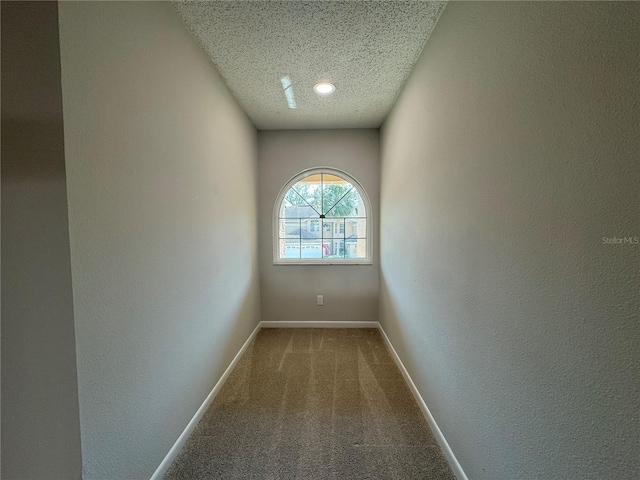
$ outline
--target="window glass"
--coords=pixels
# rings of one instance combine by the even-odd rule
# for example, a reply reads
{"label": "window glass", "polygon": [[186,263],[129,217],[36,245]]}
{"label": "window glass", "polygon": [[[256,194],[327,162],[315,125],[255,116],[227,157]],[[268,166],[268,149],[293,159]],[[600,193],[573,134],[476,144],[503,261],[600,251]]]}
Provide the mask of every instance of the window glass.
{"label": "window glass", "polygon": [[[304,263],[341,263],[347,260],[365,260],[369,258],[368,251],[367,208],[359,186],[345,174],[328,170],[316,171],[294,178],[285,189],[279,205],[274,242],[276,246],[274,258],[275,262],[290,263],[294,258]],[[317,259],[319,262],[310,262],[306,259]]]}

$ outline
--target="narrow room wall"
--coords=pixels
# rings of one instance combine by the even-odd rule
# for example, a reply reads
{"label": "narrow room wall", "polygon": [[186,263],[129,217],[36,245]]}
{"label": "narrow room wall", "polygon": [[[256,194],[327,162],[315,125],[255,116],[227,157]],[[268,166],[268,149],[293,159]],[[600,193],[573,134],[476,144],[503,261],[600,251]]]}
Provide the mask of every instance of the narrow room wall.
{"label": "narrow room wall", "polygon": [[59,480],[80,479],[82,474],[73,306],[66,191],[62,99],[58,34],[57,2],[2,2],[2,61],[2,322],[2,465],[1,478],[9,480],[15,479],[30,480],[44,479]]}
{"label": "narrow room wall", "polygon": [[259,321],[259,291],[257,261],[256,172],[257,148],[255,128],[234,101],[220,77],[168,2],[61,2],[60,7],[60,31],[67,176],[84,479],[149,479]]}
{"label": "narrow room wall", "polygon": [[[378,252],[379,172],[379,130],[363,129],[359,130],[314,130],[260,131],[258,135],[259,155],[259,225],[261,300],[262,321],[377,321],[379,260]],[[365,189],[372,204],[373,232],[373,265],[273,265],[273,244],[272,217],[277,195],[282,187],[294,176],[306,169],[323,166],[340,169],[353,176]],[[324,295],[324,306],[316,306],[316,297],[319,293]]]}
{"label": "narrow room wall", "polygon": [[640,73],[639,66],[640,3],[557,2],[449,2],[385,124],[381,136],[381,322],[469,478],[476,480],[516,479],[634,479],[639,477],[640,333],[638,288],[640,277],[640,176],[638,158],[640,147]]}

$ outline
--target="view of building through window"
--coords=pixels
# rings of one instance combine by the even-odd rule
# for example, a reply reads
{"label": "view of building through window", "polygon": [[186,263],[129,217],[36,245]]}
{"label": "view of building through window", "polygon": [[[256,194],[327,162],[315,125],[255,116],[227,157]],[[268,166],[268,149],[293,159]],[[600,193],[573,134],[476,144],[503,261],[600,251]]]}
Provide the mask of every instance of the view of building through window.
{"label": "view of building through window", "polygon": [[278,257],[282,259],[302,259],[317,258],[340,259],[363,259],[367,257],[367,221],[364,201],[355,186],[343,178],[332,173],[315,173],[296,182],[285,194],[280,207],[278,223]]}

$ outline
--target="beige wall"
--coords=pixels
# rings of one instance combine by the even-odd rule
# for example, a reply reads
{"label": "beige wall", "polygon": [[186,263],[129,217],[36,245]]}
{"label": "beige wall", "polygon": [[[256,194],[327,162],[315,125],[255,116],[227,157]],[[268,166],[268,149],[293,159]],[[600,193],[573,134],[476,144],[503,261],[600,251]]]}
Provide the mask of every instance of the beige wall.
{"label": "beige wall", "polygon": [[[378,130],[328,130],[262,131],[258,133],[259,156],[259,224],[261,301],[262,321],[377,321],[378,275],[379,149]],[[276,198],[281,188],[295,175],[306,169],[325,166],[341,169],[354,177],[365,189],[372,204],[373,232],[373,265],[273,265],[273,246],[272,217]],[[316,306],[316,297],[319,293],[324,295],[324,306]]]}
{"label": "beige wall", "polygon": [[60,81],[60,59],[56,2],[2,2],[2,148],[2,443],[2,478],[8,480],[81,479],[81,459],[74,328],[63,135],[62,97]]}
{"label": "beige wall", "polygon": [[168,2],[61,2],[59,8],[70,238],[78,366],[84,479],[148,479],[169,450],[259,321],[256,196],[256,131]]}
{"label": "beige wall", "polygon": [[383,127],[381,153],[381,321],[467,475],[473,479],[632,479],[640,477],[639,435],[640,333],[638,288],[640,277],[640,244],[603,244],[603,237],[639,237],[640,78],[638,40],[640,36],[640,4],[575,2],[450,2]]}

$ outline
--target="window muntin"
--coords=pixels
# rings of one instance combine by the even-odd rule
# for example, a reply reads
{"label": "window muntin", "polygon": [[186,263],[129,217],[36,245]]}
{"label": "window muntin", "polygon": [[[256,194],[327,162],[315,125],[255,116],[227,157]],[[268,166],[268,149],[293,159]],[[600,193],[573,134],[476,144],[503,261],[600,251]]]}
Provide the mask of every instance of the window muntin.
{"label": "window muntin", "polygon": [[274,213],[274,262],[279,264],[294,263],[330,264],[335,263],[371,263],[370,231],[367,216],[370,210],[368,199],[362,187],[349,174],[333,169],[323,168],[306,171],[290,180],[280,192]]}

